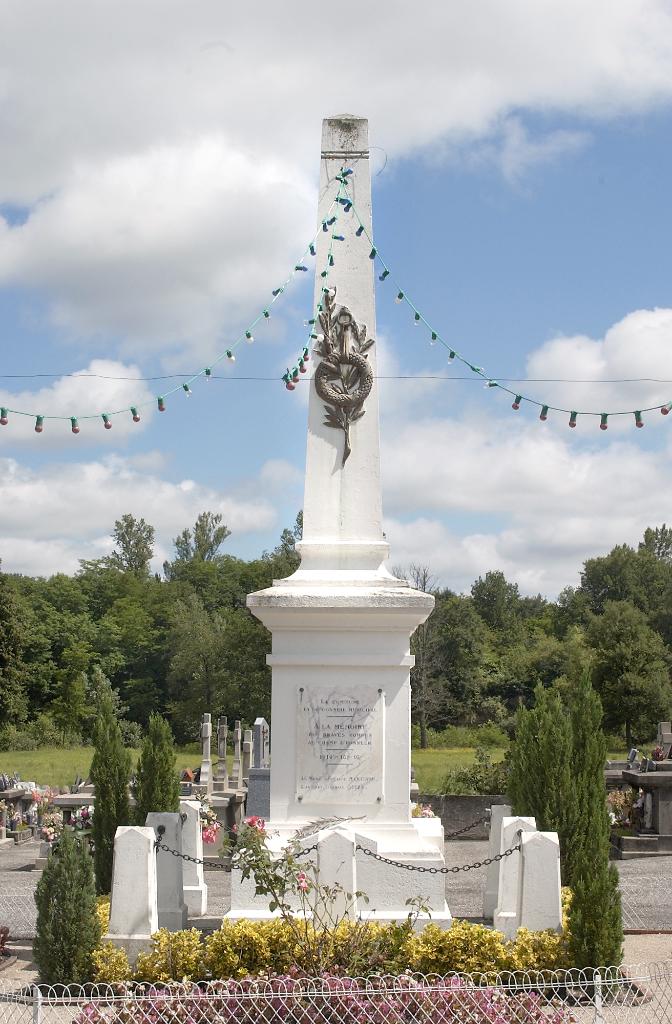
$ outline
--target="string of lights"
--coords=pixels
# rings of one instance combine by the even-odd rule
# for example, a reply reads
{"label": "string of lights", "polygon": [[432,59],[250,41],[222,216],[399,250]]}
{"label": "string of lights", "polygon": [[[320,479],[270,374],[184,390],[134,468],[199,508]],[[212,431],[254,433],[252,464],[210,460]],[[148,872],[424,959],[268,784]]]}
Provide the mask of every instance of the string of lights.
{"label": "string of lights", "polygon": [[[72,434],[80,434],[80,421],[101,420],[105,429],[111,430],[113,417],[130,413],[133,421],[139,423],[141,410],[155,403],[159,412],[166,411],[166,400],[180,390],[187,398],[192,396],[191,385],[199,379],[213,380],[213,368],[225,360],[233,363],[236,359],[235,352],[243,344],[251,344],[255,341],[253,332],[259,324],[268,321],[271,315],[271,308],[278,300],[292,281],[301,273],[309,272],[308,257],[314,257],[317,252],[316,243],[320,231],[329,230],[338,218],[338,202],[343,190],[343,183],[339,182],[338,191],[327,212],[326,217],[294,266],[282,283],[272,290],[271,298],[241,334],[208,365],[185,377],[181,375],[164,375],[153,378],[117,378],[106,375],[69,374],[63,376],[98,376],[104,379],[153,380],[168,380],[178,378],[181,382],[159,394],[151,402],[139,403],[122,408],[78,415],[63,415],[36,413],[7,406],[0,406],[0,426],[8,426],[10,414],[35,419],[35,433],[43,433],[45,422],[50,420],[70,422]],[[329,265],[334,263],[332,252],[333,242],[339,236],[333,235],[326,267],[322,272],[323,277],[327,277]],[[309,360],[309,348],[304,350],[304,363]],[[3,375],[7,378],[20,375]]]}
{"label": "string of lights", "polygon": [[[601,430],[607,430],[609,417],[633,416],[638,429],[644,426],[643,413],[657,411],[667,416],[672,409],[672,400],[642,408],[611,411],[577,410],[556,406],[549,401],[540,400],[507,387],[505,382],[523,382],[504,378],[496,378],[488,374],[485,369],[460,352],[456,346],[444,338],[438,329],[433,326],[409,296],[407,292],[395,279],[389,265],[383,258],[360,216],[353,198],[348,194],[348,206],[343,208],[351,211],[358,224],[355,235],[370,247],[369,258],[377,263],[381,269],[378,279],[381,283],[389,282],[395,292],[395,303],[406,303],[413,315],[413,324],[417,327],[424,327],[429,335],[430,345],[438,344],[447,350],[450,362],[458,362],[469,368],[475,379],[483,380],[485,388],[504,392],[513,397],[512,408],[517,411],[524,402],[540,409],[539,420],[546,421],[550,412],[569,414],[568,426],[575,428],[579,416],[599,417]],[[343,178],[344,185],[347,193],[347,178]]]}

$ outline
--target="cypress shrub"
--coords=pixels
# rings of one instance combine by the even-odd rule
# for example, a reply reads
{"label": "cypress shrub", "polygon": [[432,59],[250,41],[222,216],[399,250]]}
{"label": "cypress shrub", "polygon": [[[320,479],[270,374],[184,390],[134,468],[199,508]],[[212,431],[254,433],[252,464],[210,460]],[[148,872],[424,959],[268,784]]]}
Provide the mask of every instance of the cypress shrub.
{"label": "cypress shrub", "polygon": [[148,812],[177,812],[179,808],[179,781],[175,766],[176,756],[172,733],[168,722],[157,714],[152,714],[149,719],[148,732],[143,742],[133,792],[136,803],[136,820],[138,825],[144,825]]}
{"label": "cypress shrub", "polygon": [[522,816],[534,816],[539,831],[555,831],[559,834],[563,880],[568,877],[568,859],[577,816],[577,804],[574,778],[572,729],[571,720],[557,692],[538,685],[535,691],[536,703],[532,709],[520,709],[517,716],[515,738],[511,748],[508,790],[514,814]]}
{"label": "cypress shrub", "polygon": [[91,957],[100,940],[101,928],[96,909],[96,898],[92,858],[84,841],[78,843],[71,831],[66,830],[49,859],[36,888],[37,924],[33,948],[34,958],[39,970],[41,984],[83,984],[91,979],[92,971]]}
{"label": "cypress shrub", "polygon": [[578,813],[570,845],[569,872],[568,881],[574,893],[569,915],[570,951],[574,965],[583,968],[616,965],[621,962],[623,939],[619,879],[616,866],[609,863],[609,818],[605,795],[604,768],[607,753],[605,737],[601,729],[602,709],[600,698],[592,688],[589,675],[585,672],[573,692],[571,703],[574,753],[573,760]]}
{"label": "cypress shrub", "polygon": [[116,716],[111,686],[105,681],[106,685],[99,688],[99,701],[93,733],[94,752],[89,775],[95,787],[95,809],[93,825],[94,861],[96,888],[99,894],[109,894],[111,887],[114,838],[117,827],[130,824],[128,789],[131,767],[130,753],[124,748],[120,728]]}

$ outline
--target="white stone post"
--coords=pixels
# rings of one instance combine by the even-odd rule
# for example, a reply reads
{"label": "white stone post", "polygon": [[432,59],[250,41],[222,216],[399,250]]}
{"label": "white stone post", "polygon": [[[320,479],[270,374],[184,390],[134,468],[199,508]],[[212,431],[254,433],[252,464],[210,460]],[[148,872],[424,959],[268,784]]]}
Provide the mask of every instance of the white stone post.
{"label": "white stone post", "polygon": [[217,745],[218,761],[216,771],[216,781],[213,788],[218,792],[225,792],[229,787],[227,758],[228,723],[226,718],[220,717],[217,722]]}
{"label": "white stone post", "polygon": [[211,737],[212,733],[211,715],[205,712],[202,719],[201,732],[202,755],[200,773],[200,780],[199,784],[205,788],[208,795],[211,793],[212,785]]}
{"label": "white stone post", "polygon": [[129,826],[120,826],[116,831],[114,843],[113,870],[110,915],[108,931],[104,938],[125,949],[130,961],[134,963],[139,952],[150,950],[151,937],[158,929],[157,886],[155,842],[156,837],[153,828]]}
{"label": "white stone post", "polygon": [[518,900],[518,927],[523,927],[534,931],[553,930],[562,931],[561,886],[560,865],[560,850],[558,834],[554,832],[530,832],[522,834],[521,865]]}
{"label": "white stone post", "polygon": [[[498,899],[493,921],[495,929],[502,931],[507,939],[514,939],[519,926],[518,913],[518,905],[521,867],[521,856],[519,851],[504,858],[500,863]],[[502,821],[502,832],[499,852],[503,853],[513,846],[517,845],[519,832],[529,832],[536,831],[536,820],[532,817],[504,817]]]}
{"label": "white stone post", "polygon": [[[160,850],[157,853],[157,896],[159,927],[175,932],[187,927],[187,910],[183,894],[183,863],[182,858]],[[149,812],[146,818],[146,826],[152,828],[158,837],[160,825],[164,830],[160,841],[170,849],[182,852],[182,835],[183,825],[180,813],[166,812]]]}
{"label": "white stone post", "polygon": [[[500,852],[501,848],[502,821],[504,817],[509,817],[513,814],[511,806],[503,804],[501,805],[493,805],[491,809],[490,826],[487,858],[491,859]],[[483,905],[483,918],[492,919],[497,905],[501,860],[490,864],[487,868]]]}
{"label": "white stone post", "polygon": [[[207,908],[207,886],[205,882],[203,864],[183,861],[183,885],[184,901],[187,907],[189,916],[199,917],[205,915]],[[180,800],[180,809],[184,817],[182,833],[182,852],[201,861],[203,860],[203,845],[200,821],[200,805],[198,801]]]}
{"label": "white stone post", "polygon": [[253,748],[252,730],[246,729],[244,735],[242,749],[242,761],[241,772],[244,786],[248,786],[249,775],[252,759],[252,746]]}
{"label": "white stone post", "polygon": [[355,896],[357,889],[357,871],[355,841],[353,835],[341,830],[337,829],[323,833],[318,842],[318,868],[320,884],[332,887],[339,886],[340,890],[335,896],[331,909],[334,916],[338,919],[342,918],[355,919],[357,915],[357,900]]}
{"label": "white stone post", "polygon": [[232,772],[232,789],[239,790],[243,788],[242,753],[242,735],[241,722],[236,719],[233,732],[234,744],[234,748]]}

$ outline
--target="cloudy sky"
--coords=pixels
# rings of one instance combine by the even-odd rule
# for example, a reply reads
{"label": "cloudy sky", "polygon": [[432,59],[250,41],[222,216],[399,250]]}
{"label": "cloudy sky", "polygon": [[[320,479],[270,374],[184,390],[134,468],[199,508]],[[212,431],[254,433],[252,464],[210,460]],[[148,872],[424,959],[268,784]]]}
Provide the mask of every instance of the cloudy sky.
{"label": "cloudy sky", "polygon": [[[501,381],[540,401],[573,409],[630,410],[672,401],[672,143],[672,10],[664,0],[460,0],[422,4],[344,1],[332,10],[304,0],[232,6],[209,0],[190,5],[172,0],[5,1],[0,10],[0,403],[12,409],[53,417],[37,435],[34,418],[12,414],[0,431],[0,554],[5,570],[38,574],[76,570],[78,558],[105,554],[115,518],[129,511],[156,526],[158,569],[176,534],[204,509],[221,511],[232,532],[228,550],[247,557],[271,546],[302,505],[306,396],[286,392],[278,379],[303,342],[312,282],[292,284],[234,363],[219,365],[216,379],[169,398],[165,414],[156,412],[155,397],[214,360],[262,310],[315,231],[321,118],[346,111],[369,117],[373,147],[374,229],[379,249],[420,309],[450,343]],[[587,416],[571,431],[563,414],[541,423],[532,405],[512,412],[510,396],[486,388],[417,330],[387,284],[377,294],[385,514],[393,564],[426,561],[445,586],[462,591],[485,570],[499,567],[525,591],[550,595],[577,581],[582,560],[624,541],[636,543],[646,526],[671,520],[672,418],[649,412],[640,431],[631,417],[611,420],[605,433]],[[105,431],[99,412],[147,403],[139,424],[122,415]],[[69,431],[73,414],[81,420],[78,436]]]}

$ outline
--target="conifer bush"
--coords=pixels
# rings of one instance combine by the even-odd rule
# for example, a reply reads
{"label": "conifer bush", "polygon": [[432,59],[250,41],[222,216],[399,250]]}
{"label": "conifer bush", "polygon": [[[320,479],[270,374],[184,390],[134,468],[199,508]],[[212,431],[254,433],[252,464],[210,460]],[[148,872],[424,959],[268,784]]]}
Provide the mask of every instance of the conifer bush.
{"label": "conifer bush", "polygon": [[177,812],[179,808],[179,779],[175,767],[176,755],[172,733],[168,722],[158,714],[152,714],[149,720],[148,731],[142,745],[133,792],[136,803],[135,815],[137,824],[144,826],[148,812]]}
{"label": "conifer bush", "polygon": [[48,861],[36,889],[37,920],[36,935],[33,946],[34,958],[39,970],[40,981],[45,984],[83,984],[91,979],[93,970],[92,956],[100,940],[101,928],[96,909],[96,898],[92,858],[85,843],[77,841],[72,832],[66,829]]}
{"label": "conifer bush", "polygon": [[114,839],[117,827],[130,824],[128,792],[131,768],[131,754],[124,748],[120,728],[116,716],[111,686],[105,679],[98,689],[98,712],[93,731],[94,754],[91,763],[90,776],[95,788],[96,801],[93,824],[94,862],[97,893],[108,894],[111,888]]}
{"label": "conifer bush", "polygon": [[569,912],[570,954],[576,967],[595,967],[621,964],[623,936],[618,872],[615,865],[609,863],[609,843],[610,827],[603,772],[606,759],[606,740],[601,730],[602,708],[599,696],[592,688],[590,677],[586,672],[576,686],[571,703],[574,749],[573,764],[578,812],[571,843],[570,876],[569,881],[574,893]]}
{"label": "conifer bush", "polygon": [[514,814],[524,816],[534,816],[539,831],[555,831],[559,834],[563,880],[571,885],[567,859],[576,825],[577,805],[573,759],[572,725],[569,713],[563,705],[558,692],[538,686],[535,691],[535,706],[530,709],[521,709],[517,715],[515,738],[510,755],[508,788]]}

